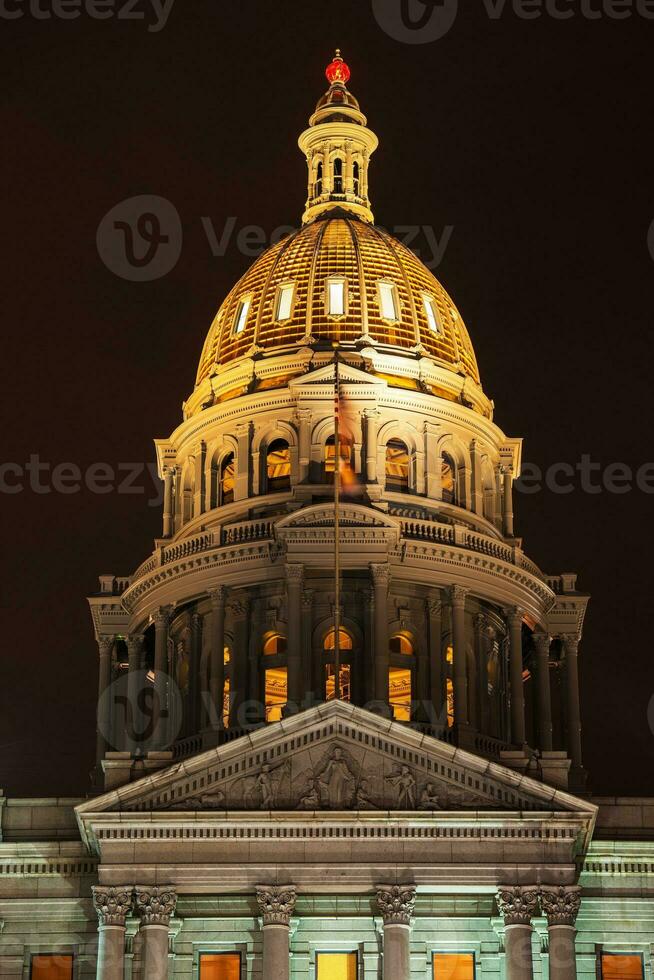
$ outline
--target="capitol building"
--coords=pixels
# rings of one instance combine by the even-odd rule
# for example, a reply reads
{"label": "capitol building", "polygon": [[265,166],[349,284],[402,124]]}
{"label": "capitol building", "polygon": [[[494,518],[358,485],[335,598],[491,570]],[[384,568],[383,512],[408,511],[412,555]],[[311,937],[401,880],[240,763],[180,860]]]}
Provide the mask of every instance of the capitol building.
{"label": "capitol building", "polygon": [[103,575],[89,602],[99,659],[97,762],[92,793],[77,799],[0,799],[0,980],[575,980],[654,980],[654,799],[596,798],[584,766],[578,666],[589,597],[573,572],[543,572],[514,527],[512,489],[521,467],[522,441],[497,427],[464,318],[445,288],[407,247],[374,222],[370,188],[378,141],[349,86],[350,70],[338,52],[326,71],[328,85],[298,142],[308,166],[308,191],[301,227],[265,250],[223,300],[201,349],[196,381],[174,433],[154,441],[164,492],[161,536],[131,575]]}

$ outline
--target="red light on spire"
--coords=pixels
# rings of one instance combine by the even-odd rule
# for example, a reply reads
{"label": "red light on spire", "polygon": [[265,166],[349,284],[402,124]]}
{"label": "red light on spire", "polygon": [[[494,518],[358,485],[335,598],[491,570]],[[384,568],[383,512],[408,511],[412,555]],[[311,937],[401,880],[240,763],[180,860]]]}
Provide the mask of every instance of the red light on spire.
{"label": "red light on spire", "polygon": [[327,67],[325,73],[330,84],[339,83],[346,84],[350,77],[350,69],[341,56],[340,49],[337,49],[335,56],[331,63]]}

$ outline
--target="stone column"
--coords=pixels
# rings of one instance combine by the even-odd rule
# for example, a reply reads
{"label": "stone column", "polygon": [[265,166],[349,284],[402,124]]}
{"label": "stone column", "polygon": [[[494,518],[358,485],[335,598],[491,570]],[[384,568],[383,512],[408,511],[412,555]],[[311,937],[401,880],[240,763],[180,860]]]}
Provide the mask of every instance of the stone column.
{"label": "stone column", "polygon": [[168,980],[169,924],[176,908],[177,896],[175,888],[171,886],[135,886],[135,911],[140,920],[140,934],[142,938],[142,953],[143,975],[148,980]]}
{"label": "stone column", "polygon": [[192,450],[192,455],[194,470],[194,484],[193,517],[199,517],[206,510],[206,445],[203,440]]}
{"label": "stone column", "polygon": [[172,537],[174,520],[173,501],[173,491],[174,469],[173,467],[168,466],[164,468],[164,492],[163,515],[163,537]]}
{"label": "stone column", "polygon": [[503,517],[503,532],[505,537],[512,538],[514,534],[514,521],[513,506],[512,485],[513,471],[512,466],[501,466],[501,471],[503,478],[502,509]]}
{"label": "stone column", "polygon": [[483,516],[484,510],[484,505],[482,477],[481,454],[477,440],[473,439],[470,444],[471,472],[471,509],[477,514]]}
{"label": "stone column", "polygon": [[538,900],[538,891],[536,886],[499,888],[497,899],[499,910],[504,919],[505,935],[506,980],[532,980],[533,974],[531,939],[532,933],[531,918],[537,912]]}
{"label": "stone column", "polygon": [[468,692],[467,661],[465,637],[465,602],[468,590],[454,585],[450,590],[450,597],[452,616],[453,666],[454,720],[457,726],[467,726],[469,722],[468,705]]}
{"label": "stone column", "polygon": [[209,685],[210,703],[208,707],[209,727],[223,728],[224,667],[225,625],[225,607],[227,590],[223,585],[209,592],[211,607],[211,641],[209,675]]}
{"label": "stone column", "polygon": [[410,980],[411,973],[410,958],[410,942],[411,920],[415,904],[416,891],[415,886],[391,885],[377,887],[377,903],[383,918],[383,980]]}
{"label": "stone column", "polygon": [[525,708],[524,697],[522,649],[522,612],[519,608],[515,607],[508,611],[507,617],[510,647],[509,654],[511,724],[511,740],[516,746],[521,747],[525,744],[526,739],[525,726]]}
{"label": "stone column", "polygon": [[578,886],[566,886],[552,887],[544,886],[541,891],[541,907],[548,920],[549,950],[549,980],[576,980],[575,922],[580,907],[581,891]]}
{"label": "stone column", "polygon": [[290,920],[294,910],[296,899],[296,889],[292,884],[283,886],[257,886],[256,896],[263,920],[263,959],[262,980],[290,980],[289,940]]}
{"label": "stone column", "polygon": [[552,751],[553,743],[552,716],[549,665],[550,637],[545,633],[534,633],[537,667],[536,673],[538,716],[538,744],[541,751]]}
{"label": "stone column", "polygon": [[487,729],[488,674],[487,667],[486,644],[486,617],[480,613],[474,617],[474,647],[475,675],[475,686],[473,696],[475,703],[475,726],[478,731],[483,732]]}
{"label": "stone column", "polygon": [[[445,682],[445,674],[443,661],[442,638],[442,600],[435,596],[427,600],[427,607],[429,622],[430,693],[435,715],[434,723],[439,726],[447,728],[447,716]],[[435,594],[440,596],[440,592]]]}
{"label": "stone column", "polygon": [[440,426],[430,422],[424,422],[425,481],[425,494],[432,499],[442,500],[442,456],[439,450],[438,441]]}
{"label": "stone column", "polygon": [[96,759],[98,763],[103,759],[105,752],[111,745],[111,731],[112,723],[111,700],[108,690],[111,684],[112,656],[114,637],[109,635],[100,635],[98,639],[99,661],[97,724]]}
{"label": "stone column", "polygon": [[157,749],[166,748],[168,737],[168,708],[167,704],[168,684],[168,636],[170,617],[170,607],[161,607],[153,615],[155,630],[154,688],[155,694],[153,704],[153,746]]}
{"label": "stone column", "polygon": [[138,707],[139,691],[143,676],[141,668],[143,645],[143,634],[131,634],[127,637],[128,659],[127,702],[125,740],[125,751],[133,752],[136,747],[137,732],[134,724]]}
{"label": "stone column", "polygon": [[319,683],[319,678],[313,676],[312,647],[313,602],[314,591],[310,589],[302,591],[302,624],[301,637],[302,651],[301,655],[302,663],[301,673],[303,686],[306,693],[311,695],[311,704],[321,701]]}
{"label": "stone column", "polygon": [[96,980],[124,980],[125,952],[126,918],[130,911],[132,902],[132,887],[114,887],[92,886],[93,900],[98,919],[99,935]]}
{"label": "stone column", "polygon": [[576,636],[564,636],[563,641],[565,653],[566,702],[568,749],[573,769],[582,769],[581,730],[578,667],[578,651],[579,641]]}
{"label": "stone column", "polygon": [[199,724],[200,689],[200,677],[202,646],[202,635],[203,619],[199,613],[194,612],[191,617],[191,643],[188,690],[188,722],[187,729],[189,734],[193,734],[198,730]]}
{"label": "stone column", "polygon": [[366,482],[371,483],[377,483],[377,439],[380,413],[375,409],[365,409],[363,415],[365,422],[365,472]]}
{"label": "stone column", "polygon": [[232,654],[232,680],[230,692],[230,727],[243,727],[246,723],[246,719],[243,715],[241,708],[247,698],[247,682],[248,672],[250,595],[245,592],[241,592],[230,601],[230,608],[233,622],[234,640]]}
{"label": "stone column", "polygon": [[375,655],[374,659],[375,667],[375,700],[388,705],[389,699],[389,651],[388,628],[388,592],[390,576],[389,566],[385,564],[372,564],[370,567],[373,580],[374,594],[375,626],[374,630],[375,638],[374,647]]}
{"label": "stone column", "polygon": [[240,422],[236,424],[237,446],[237,451],[235,463],[235,474],[234,497],[235,501],[242,500],[248,497],[250,478],[250,436],[251,426],[250,422]]}
{"label": "stone column", "polygon": [[299,707],[302,700],[302,669],[301,654],[302,632],[302,596],[304,577],[304,566],[300,563],[288,563],[286,567],[287,599],[287,701],[286,712],[292,704]]}
{"label": "stone column", "polygon": [[310,409],[299,409],[297,412],[297,419],[299,427],[299,447],[298,456],[299,474],[298,476],[299,482],[305,482],[309,480],[310,472],[311,448],[311,422],[312,414]]}

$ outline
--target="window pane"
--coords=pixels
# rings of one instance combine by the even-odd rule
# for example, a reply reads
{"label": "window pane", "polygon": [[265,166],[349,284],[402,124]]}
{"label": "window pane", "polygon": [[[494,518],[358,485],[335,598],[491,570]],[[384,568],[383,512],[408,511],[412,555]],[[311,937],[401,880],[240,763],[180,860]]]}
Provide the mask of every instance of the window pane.
{"label": "window pane", "polygon": [[265,670],[265,700],[266,722],[273,722],[281,720],[283,709],[287,702],[287,667],[280,667]]}
{"label": "window pane", "polygon": [[[348,632],[343,629],[339,629],[339,650],[353,650],[353,643],[352,638]],[[335,630],[332,628],[327,635],[324,642],[324,650],[335,650]]]}
{"label": "window pane", "polygon": [[[341,664],[340,671],[340,699],[349,703],[351,699],[351,668],[349,664]],[[325,665],[326,687],[326,692],[325,697],[327,701],[334,700],[336,691],[336,676],[334,663]]]}
{"label": "window pane", "polygon": [[278,298],[277,312],[276,316],[277,320],[285,320],[291,318],[291,312],[294,286],[291,284],[280,287]]}
{"label": "window pane", "polygon": [[345,311],[344,297],[345,285],[343,281],[332,281],[328,282],[328,310],[329,314],[334,316],[343,315]]}
{"label": "window pane", "polygon": [[603,953],[601,959],[601,972],[602,980],[642,980],[643,976],[643,960],[641,956],[637,954],[611,954]]}
{"label": "window pane", "polygon": [[244,331],[250,305],[250,298],[245,299],[240,301],[238,305],[235,322],[234,332],[238,334]]}
{"label": "window pane", "polygon": [[240,954],[228,953],[230,954],[201,954],[200,961],[200,980],[240,980],[241,964]]}
{"label": "window pane", "polygon": [[430,330],[436,333],[440,332],[437,311],[435,301],[430,297],[426,295],[423,295],[424,308]]}
{"label": "window pane", "polygon": [[317,956],[317,980],[357,980],[357,953],[319,953]]}
{"label": "window pane", "polygon": [[286,638],[279,634],[273,634],[266,637],[264,641],[263,650],[264,655],[277,655],[285,653],[287,648]]}
{"label": "window pane", "polygon": [[31,976],[32,980],[72,980],[73,974],[73,955],[57,955],[49,954],[47,955],[33,955],[31,963]]}
{"label": "window pane", "polygon": [[382,318],[393,320],[397,319],[395,296],[395,287],[390,283],[380,282],[379,285],[381,312]]}
{"label": "window pane", "polygon": [[411,721],[411,670],[400,668],[390,668],[389,673],[389,702],[393,712],[393,717],[395,721]]}
{"label": "window pane", "polygon": [[433,957],[433,974],[434,980],[474,980],[474,958],[473,954],[445,954],[435,953]]}
{"label": "window pane", "polygon": [[403,492],[409,490],[409,453],[406,445],[401,440],[390,440],[386,448],[386,461],[385,465],[386,475],[386,489],[397,492]]}

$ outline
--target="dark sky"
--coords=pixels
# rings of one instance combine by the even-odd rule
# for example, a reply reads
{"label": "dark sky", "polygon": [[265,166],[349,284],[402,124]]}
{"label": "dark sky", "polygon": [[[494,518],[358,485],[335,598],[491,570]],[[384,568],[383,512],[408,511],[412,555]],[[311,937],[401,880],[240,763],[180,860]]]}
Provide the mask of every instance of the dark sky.
{"label": "dark sky", "polygon": [[[24,466],[32,455],[53,466],[154,462],[153,437],[167,437],[180,420],[181,401],[190,394],[205,334],[225,293],[251,261],[232,240],[224,257],[212,255],[200,218],[210,218],[219,235],[228,217],[266,230],[298,222],[305,197],[305,164],[295,141],[326,84],[322,70],[338,44],[352,67],[351,85],[381,142],[371,170],[371,196],[379,224],[431,226],[439,239],[447,225],[454,229],[437,274],[456,299],[472,335],[486,391],[496,402],[496,420],[508,435],[525,437],[525,458],[544,467],[589,456],[604,468],[619,461],[636,469],[654,458],[651,434],[653,263],[646,240],[654,215],[651,144],[651,60],[654,20],[584,17],[578,4],[561,0],[573,18],[524,20],[507,4],[501,17],[490,18],[481,0],[466,1],[448,34],[431,43],[406,44],[387,33],[375,18],[370,0],[322,3],[276,0],[176,0],[164,29],[149,32],[151,5],[138,0],[147,20],[37,19],[22,0],[6,2],[24,16],[3,22],[5,79],[1,88],[5,249],[3,461]],[[9,795],[74,795],[86,793],[93,758],[97,652],[85,597],[96,589],[98,573],[129,574],[148,555],[161,523],[147,472],[136,481],[140,494],[35,492],[2,493],[4,571],[1,594],[0,783]],[[549,572],[575,570],[592,599],[580,653],[585,753],[597,794],[651,793],[654,744],[646,713],[652,695],[651,574],[653,496],[635,488],[625,494],[584,492],[578,477],[570,494],[546,491],[516,499],[517,526],[528,554]],[[184,226],[181,258],[170,274],[151,282],[126,282],[102,264],[95,237],[101,218],[120,201],[139,194],[158,194],[173,203]]]}

